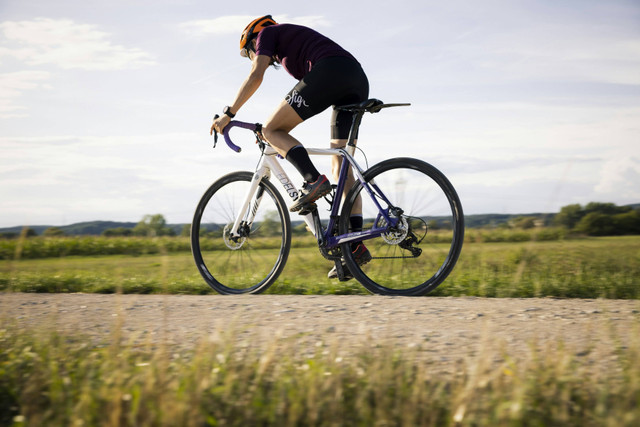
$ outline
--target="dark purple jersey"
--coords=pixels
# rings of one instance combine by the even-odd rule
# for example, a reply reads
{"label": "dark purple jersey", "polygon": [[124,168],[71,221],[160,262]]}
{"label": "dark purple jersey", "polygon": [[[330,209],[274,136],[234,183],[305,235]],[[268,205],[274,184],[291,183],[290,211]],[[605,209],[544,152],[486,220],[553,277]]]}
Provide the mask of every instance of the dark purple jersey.
{"label": "dark purple jersey", "polygon": [[275,56],[276,60],[296,79],[301,80],[317,62],[324,58],[333,57],[348,57],[356,60],[352,55],[330,39],[310,28],[291,24],[280,24],[267,27],[260,31],[256,44],[256,55]]}

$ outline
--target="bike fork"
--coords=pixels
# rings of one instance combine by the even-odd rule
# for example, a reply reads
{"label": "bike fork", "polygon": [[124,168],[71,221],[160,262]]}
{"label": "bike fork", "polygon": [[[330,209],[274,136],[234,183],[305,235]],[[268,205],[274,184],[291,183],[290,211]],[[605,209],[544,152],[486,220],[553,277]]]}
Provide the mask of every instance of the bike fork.
{"label": "bike fork", "polygon": [[269,179],[270,175],[270,171],[269,168],[262,165],[253,175],[249,188],[244,199],[244,203],[240,209],[233,225],[230,231],[230,237],[242,237],[239,231],[242,228],[251,227],[258,211],[264,192],[264,188],[260,184],[263,179]]}

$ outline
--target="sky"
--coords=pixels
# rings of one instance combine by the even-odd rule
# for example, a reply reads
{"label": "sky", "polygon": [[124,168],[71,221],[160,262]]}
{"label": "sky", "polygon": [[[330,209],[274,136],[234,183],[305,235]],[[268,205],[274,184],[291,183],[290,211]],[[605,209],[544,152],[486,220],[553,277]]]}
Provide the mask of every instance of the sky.
{"label": "sky", "polygon": [[[237,170],[253,170],[259,157],[251,134],[234,131],[231,136],[245,149],[238,155],[221,143],[214,149],[209,132],[212,116],[231,104],[240,85],[249,73],[250,62],[239,55],[238,43],[241,32],[251,19],[270,13],[277,21],[308,25],[336,41],[358,59],[370,79],[370,96],[389,102],[409,102],[412,106],[385,110],[363,118],[359,144],[370,165],[390,157],[418,157],[441,169],[457,189],[466,214],[557,212],[564,205],[594,201],[621,204],[640,203],[640,3],[636,0],[451,0],[397,0],[379,8],[368,1],[324,1],[321,8],[315,2],[283,1],[237,3],[199,0],[0,0],[0,227],[23,225],[61,225],[98,220],[138,222],[145,214],[163,214],[168,223],[190,223],[197,202],[209,185],[222,175]],[[269,69],[259,90],[237,115],[238,120],[263,123],[296,82],[284,69]],[[326,147],[330,138],[328,110],[297,127],[292,134],[307,146]],[[329,160],[323,157],[316,161],[319,171],[330,174]],[[301,181],[296,171],[285,165],[294,182]]]}

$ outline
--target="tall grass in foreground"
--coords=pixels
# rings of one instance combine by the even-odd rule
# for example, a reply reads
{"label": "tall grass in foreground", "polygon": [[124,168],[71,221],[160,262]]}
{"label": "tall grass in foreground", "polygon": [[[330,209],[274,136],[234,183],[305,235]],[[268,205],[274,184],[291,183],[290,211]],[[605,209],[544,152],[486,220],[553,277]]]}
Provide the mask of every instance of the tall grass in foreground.
{"label": "tall grass in foreground", "polygon": [[[595,365],[581,362],[570,349],[561,346],[533,347],[531,355],[515,360],[493,348],[485,348],[480,357],[467,357],[454,373],[443,372],[438,365],[417,361],[413,354],[394,349],[387,345],[365,348],[345,357],[337,357],[337,346],[320,342],[312,353],[274,339],[270,347],[262,351],[235,345],[232,337],[215,340],[204,339],[193,349],[179,353],[162,345],[123,346],[117,333],[102,347],[91,346],[81,337],[62,336],[51,331],[19,331],[5,321],[0,323],[0,425],[31,425],[162,426],[245,425],[394,425],[417,426],[480,425],[517,425],[634,426],[640,424],[640,342],[636,331],[629,336],[619,337],[621,344],[614,359]],[[491,364],[496,356],[503,361]]]}

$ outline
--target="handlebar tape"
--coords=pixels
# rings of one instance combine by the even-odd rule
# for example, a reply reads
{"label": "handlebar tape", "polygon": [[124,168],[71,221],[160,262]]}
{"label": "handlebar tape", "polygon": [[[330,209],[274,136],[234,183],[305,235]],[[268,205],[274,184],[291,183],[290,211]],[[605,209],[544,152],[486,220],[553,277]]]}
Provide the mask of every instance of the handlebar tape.
{"label": "handlebar tape", "polygon": [[229,131],[234,127],[239,127],[250,130],[255,131],[256,129],[256,124],[252,123],[248,123],[239,121],[230,121],[228,125],[223,129],[223,134],[225,141],[230,148],[236,152],[241,152],[241,148],[234,144],[231,140],[229,135]]}

